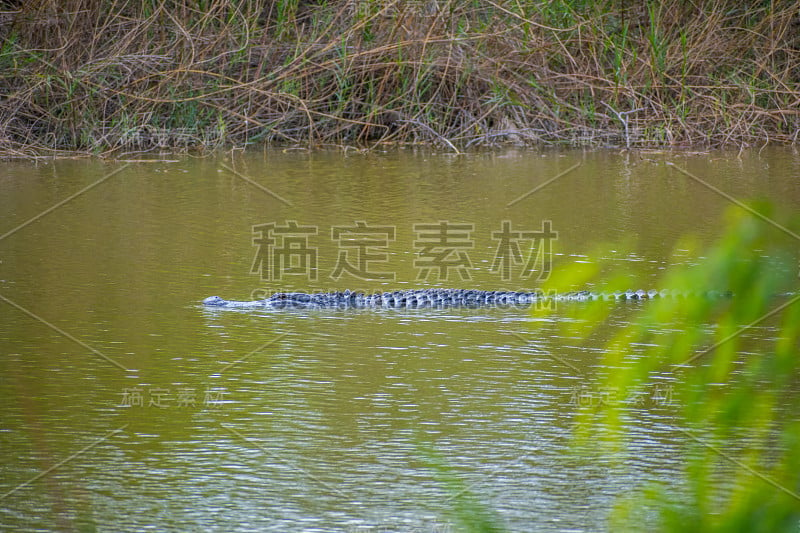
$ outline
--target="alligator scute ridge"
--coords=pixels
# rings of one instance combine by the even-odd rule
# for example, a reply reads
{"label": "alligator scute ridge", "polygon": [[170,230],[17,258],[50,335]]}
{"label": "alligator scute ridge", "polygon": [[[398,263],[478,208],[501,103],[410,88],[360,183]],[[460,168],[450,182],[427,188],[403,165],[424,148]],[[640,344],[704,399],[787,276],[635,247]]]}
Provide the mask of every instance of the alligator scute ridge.
{"label": "alligator scute ridge", "polygon": [[561,293],[554,291],[492,291],[461,289],[419,289],[384,292],[366,293],[353,291],[308,293],[304,292],[278,292],[263,300],[243,301],[225,300],[218,296],[212,296],[204,300],[203,304],[208,307],[239,309],[247,308],[288,309],[403,308],[487,307],[525,307],[541,302],[611,300],[644,300],[660,298],[676,298],[698,296],[717,298],[730,296],[730,292],[707,291],[647,290],[604,292],[581,291]]}

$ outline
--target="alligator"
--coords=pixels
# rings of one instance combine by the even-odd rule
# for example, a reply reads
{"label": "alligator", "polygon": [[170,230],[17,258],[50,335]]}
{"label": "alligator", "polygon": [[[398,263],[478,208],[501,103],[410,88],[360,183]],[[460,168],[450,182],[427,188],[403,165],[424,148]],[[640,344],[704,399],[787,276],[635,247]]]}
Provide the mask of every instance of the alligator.
{"label": "alligator", "polygon": [[249,301],[237,301],[225,300],[218,296],[207,297],[203,302],[205,306],[218,308],[239,309],[259,308],[270,309],[318,309],[409,308],[482,307],[486,306],[505,307],[525,307],[538,303],[566,301],[617,300],[643,300],[670,297],[685,297],[695,295],[714,297],[730,296],[730,293],[711,291],[699,293],[671,290],[635,290],[608,292],[577,291],[564,293],[536,291],[532,292],[520,291],[493,291],[458,289],[420,289],[388,292],[365,293],[347,290],[341,292],[317,293],[295,292],[278,292],[265,299]]}

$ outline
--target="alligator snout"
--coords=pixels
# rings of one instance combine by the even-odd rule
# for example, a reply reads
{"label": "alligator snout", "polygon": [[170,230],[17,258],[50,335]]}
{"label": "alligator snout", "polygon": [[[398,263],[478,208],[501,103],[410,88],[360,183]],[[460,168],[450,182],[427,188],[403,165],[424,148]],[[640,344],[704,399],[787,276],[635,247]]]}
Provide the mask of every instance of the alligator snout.
{"label": "alligator snout", "polygon": [[213,296],[206,298],[203,300],[203,304],[207,306],[222,306],[225,301],[225,300],[218,296]]}

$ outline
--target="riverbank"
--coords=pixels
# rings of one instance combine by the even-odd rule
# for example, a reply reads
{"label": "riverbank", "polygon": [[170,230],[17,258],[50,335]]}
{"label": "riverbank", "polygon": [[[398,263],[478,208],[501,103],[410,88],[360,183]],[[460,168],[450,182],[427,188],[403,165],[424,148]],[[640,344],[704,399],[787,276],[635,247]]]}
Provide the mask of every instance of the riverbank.
{"label": "riverbank", "polygon": [[66,152],[113,156],[147,150],[201,151],[258,144],[372,146],[390,143],[430,143],[456,152],[499,144],[648,147],[747,147],[796,142],[800,131],[800,20],[795,2],[701,2],[701,6],[675,1],[630,6],[628,2],[563,0],[546,3],[413,1],[271,2],[216,0],[193,3],[152,0],[136,3],[95,1],[25,3],[0,15],[0,154],[7,156],[51,155]]}

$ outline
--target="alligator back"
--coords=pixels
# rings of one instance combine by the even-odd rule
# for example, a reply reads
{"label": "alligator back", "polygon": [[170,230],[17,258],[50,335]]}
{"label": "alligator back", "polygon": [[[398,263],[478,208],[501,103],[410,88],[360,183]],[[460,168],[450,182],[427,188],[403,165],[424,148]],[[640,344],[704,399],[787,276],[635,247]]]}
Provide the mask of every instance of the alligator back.
{"label": "alligator back", "polygon": [[225,300],[217,296],[206,298],[203,302],[207,307],[230,308],[314,309],[377,308],[431,308],[495,306],[500,307],[524,307],[541,302],[567,301],[618,300],[643,300],[670,297],[708,296],[716,298],[730,296],[730,293],[721,293],[714,291],[698,292],[642,290],[632,291],[602,292],[580,291],[566,293],[535,291],[490,291],[463,289],[419,289],[369,293],[349,291],[321,293],[289,292],[278,292],[263,300],[245,301],[235,301]]}

